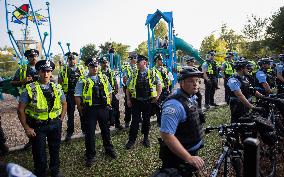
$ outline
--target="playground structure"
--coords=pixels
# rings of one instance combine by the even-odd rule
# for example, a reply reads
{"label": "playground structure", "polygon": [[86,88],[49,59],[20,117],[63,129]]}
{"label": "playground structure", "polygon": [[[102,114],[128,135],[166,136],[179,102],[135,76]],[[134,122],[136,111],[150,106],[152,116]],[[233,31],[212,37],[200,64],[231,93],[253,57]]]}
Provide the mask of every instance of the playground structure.
{"label": "playground structure", "polygon": [[[20,66],[24,64],[24,51],[30,47],[28,46],[34,44],[39,51],[43,51],[45,59],[49,59],[52,40],[52,33],[51,22],[50,17],[49,2],[46,2],[47,18],[39,13],[40,10],[34,10],[31,0],[29,0],[29,4],[23,4],[19,7],[15,5],[8,3],[8,0],[5,0],[6,18],[6,26],[8,35],[17,58],[19,59]],[[31,26],[30,22],[35,25],[40,42],[33,40],[28,40],[27,36],[29,32],[29,27]],[[11,28],[11,23],[23,26],[23,29],[17,31],[23,31],[23,35],[22,39],[16,39],[14,32]],[[42,33],[40,26],[48,22],[49,32]],[[45,43],[49,37],[49,43],[46,48]],[[37,45],[40,44],[40,48],[39,45]]]}
{"label": "playground structure", "polygon": [[[200,56],[197,49],[194,49],[192,45],[189,44],[184,40],[175,36],[173,32],[173,13],[171,12],[161,12],[158,8],[156,12],[152,14],[148,14],[145,25],[147,26],[148,32],[148,56],[150,63],[150,67],[154,67],[154,59],[155,55],[159,53],[163,55],[163,63],[167,66],[168,70],[168,71],[173,73],[174,79],[173,85],[176,83],[177,79],[177,74],[176,70],[177,66],[177,59],[176,50],[180,50],[189,55],[193,56],[199,64],[202,64],[204,61]],[[168,44],[167,48],[159,48],[159,45],[155,45],[155,38],[154,29],[161,19],[163,19],[168,25]]]}

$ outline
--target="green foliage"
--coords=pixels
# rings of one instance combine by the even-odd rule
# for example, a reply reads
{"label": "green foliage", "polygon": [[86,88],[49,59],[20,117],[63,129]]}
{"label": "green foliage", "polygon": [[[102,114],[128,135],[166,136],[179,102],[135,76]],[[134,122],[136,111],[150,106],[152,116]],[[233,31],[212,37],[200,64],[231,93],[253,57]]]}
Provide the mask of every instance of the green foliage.
{"label": "green foliage", "polygon": [[280,7],[279,11],[272,16],[271,20],[271,24],[272,25],[268,26],[267,31],[266,30],[268,36],[267,43],[269,47],[273,50],[275,50],[278,52],[283,52],[284,48],[284,6],[282,7]]}
{"label": "green foliage", "polygon": [[97,55],[99,51],[96,49],[96,45],[94,44],[88,44],[82,47],[82,51],[81,60],[83,60],[85,62],[87,59],[96,57],[96,55]]}
{"label": "green foliage", "polygon": [[[125,151],[124,146],[128,139],[128,131],[116,132],[112,133],[112,142],[119,158],[112,160],[104,155],[103,144],[100,136],[97,136],[96,141],[96,147],[97,153],[94,165],[90,168],[86,168],[84,165],[84,139],[74,140],[70,144],[62,143],[60,152],[61,170],[66,177],[70,177],[77,176],[75,177],[98,176],[117,176],[115,177],[124,176],[128,177],[137,176],[150,176],[155,170],[161,166],[161,162],[159,158],[159,144],[157,139],[159,136],[159,129],[153,124],[150,134],[151,148],[144,148],[141,143],[143,136],[138,136],[137,142],[133,149]],[[221,145],[222,147],[221,139],[215,131],[205,136],[205,147],[200,152],[200,156],[205,160],[205,168],[203,172],[206,177],[212,168],[218,156],[222,150]],[[206,115],[207,126],[217,126],[224,123],[229,123],[228,107],[220,107],[217,109],[213,109],[207,112]],[[10,154],[4,158],[4,161],[17,163],[26,168],[32,170],[33,168],[33,162],[31,150],[27,151],[18,151]]]}
{"label": "green foliage", "polygon": [[168,30],[167,28],[167,24],[162,18],[156,26],[154,30],[154,32],[155,38],[159,38],[164,39],[167,35]]}
{"label": "green foliage", "polygon": [[8,77],[13,76],[15,72],[18,67],[18,66],[17,62],[12,60],[13,55],[7,54],[9,55],[6,55],[0,54],[0,71],[1,75],[0,76],[3,77]]}
{"label": "green foliage", "polygon": [[141,42],[135,50],[138,54],[140,54],[146,56],[148,55],[148,50],[147,41],[142,41],[144,42]]}
{"label": "green foliage", "polygon": [[251,59],[259,58],[264,56],[269,55],[269,48],[265,45],[264,41],[266,34],[265,30],[266,30],[269,20],[266,18],[263,19],[256,16],[252,14],[250,17],[246,17],[248,18],[247,23],[244,27],[242,31],[242,32],[244,36],[247,41],[243,46],[242,49],[242,54],[247,57]]}
{"label": "green foliage", "polygon": [[128,54],[130,46],[129,45],[121,44],[123,43],[113,42],[105,42],[105,43],[100,45],[99,47],[101,50],[101,54],[108,54],[109,49],[112,47],[113,47],[115,52],[117,53],[115,54],[119,54],[122,60],[123,61],[127,59],[128,58]]}
{"label": "green foliage", "polygon": [[227,45],[226,41],[220,38],[216,38],[214,34],[211,34],[211,35],[207,37],[202,41],[200,49],[200,53],[202,57],[202,58],[206,58],[208,51],[212,50],[216,50],[217,52],[216,58],[215,56],[216,61],[223,61],[227,50]]}
{"label": "green foliage", "polygon": [[120,43],[112,42],[112,45],[116,53],[120,55],[122,61],[126,60],[128,58],[128,54],[130,46],[128,45],[127,45]]}
{"label": "green foliage", "polygon": [[237,33],[233,30],[228,28],[227,24],[223,24],[221,27],[221,31],[219,39],[223,40],[224,42],[225,40],[227,50],[234,51],[238,51],[239,49],[239,45],[242,41],[243,43],[243,37],[241,35],[235,34]]}

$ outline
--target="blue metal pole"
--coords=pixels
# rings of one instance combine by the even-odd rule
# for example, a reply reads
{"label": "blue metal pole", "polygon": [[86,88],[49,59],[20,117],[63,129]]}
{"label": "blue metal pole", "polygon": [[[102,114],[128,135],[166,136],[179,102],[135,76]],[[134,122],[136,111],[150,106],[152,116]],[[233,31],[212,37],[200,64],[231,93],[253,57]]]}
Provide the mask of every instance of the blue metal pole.
{"label": "blue metal pole", "polygon": [[8,12],[9,14],[7,4],[7,0],[5,0],[6,16],[6,24],[7,32],[9,36],[10,41],[12,45],[12,47],[13,47],[17,57],[19,58],[21,63],[22,63],[23,57],[24,56],[21,56],[17,50],[16,45],[15,47],[16,42],[12,33],[12,32],[9,27]]}
{"label": "blue metal pole", "polygon": [[68,50],[68,52],[72,51],[70,49],[70,43],[66,43]]}
{"label": "blue metal pole", "polygon": [[[155,49],[155,44],[154,46],[155,40],[154,28],[151,29],[152,33],[152,51],[156,50]],[[149,59],[150,61],[150,68],[154,67],[153,66],[153,61],[152,57],[153,59],[152,55]]]}
{"label": "blue metal pole", "polygon": [[64,50],[61,43],[61,42],[58,42],[58,44],[60,47],[64,57],[65,54]]}
{"label": "blue metal pole", "polygon": [[49,40],[50,38],[49,43],[48,52],[47,52],[49,55],[50,51],[52,42],[52,28],[50,14],[49,4],[50,6],[49,2],[46,2],[48,14],[49,26]]}
{"label": "blue metal pole", "polygon": [[111,67],[110,65],[111,69],[113,69],[113,64],[114,54],[112,53],[109,54],[110,59],[110,63]]}
{"label": "blue metal pole", "polygon": [[38,33],[42,46],[46,59],[48,58],[48,55],[45,49],[42,38],[39,27],[38,22],[36,19],[35,13],[33,9],[33,7],[31,1],[32,0],[29,0],[29,2],[32,12],[33,16],[37,29]]}
{"label": "blue metal pole", "polygon": [[150,50],[150,24],[147,25],[148,33],[148,42],[147,40],[148,44],[148,58],[152,57],[149,55],[151,55]]}

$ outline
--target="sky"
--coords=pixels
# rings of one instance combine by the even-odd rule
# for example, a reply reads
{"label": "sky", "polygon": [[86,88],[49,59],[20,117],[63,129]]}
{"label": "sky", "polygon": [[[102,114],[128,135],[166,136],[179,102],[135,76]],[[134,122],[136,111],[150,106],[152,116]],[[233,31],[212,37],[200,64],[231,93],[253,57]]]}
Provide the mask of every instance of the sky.
{"label": "sky", "polygon": [[[98,45],[107,41],[113,41],[123,43],[131,46],[130,50],[134,50],[142,41],[147,41],[147,29],[145,25],[147,14],[152,14],[158,9],[164,12],[173,11],[174,28],[179,37],[183,39],[194,47],[198,49],[203,39],[213,33],[218,34],[222,24],[226,23],[228,27],[240,33],[247,21],[247,17],[252,14],[262,18],[269,17],[279,10],[284,4],[284,0],[194,0],[196,1],[188,0],[50,0],[50,5],[52,29],[52,42],[51,51],[56,54],[61,52],[58,42],[62,42],[65,51],[67,50],[66,43],[70,43],[71,50],[78,52],[81,47],[90,43]],[[4,0],[0,0],[0,47],[11,46],[7,33]],[[21,26],[9,23],[12,30],[18,40],[21,36],[19,30]],[[39,9],[45,7],[45,1],[39,0],[31,0],[35,9]],[[6,0],[11,4],[19,6],[29,1],[27,0]],[[34,27],[31,27],[32,35],[33,39],[37,39],[38,34],[33,31]],[[47,30],[47,26],[41,28],[42,33]],[[46,14],[46,11],[42,10],[41,13]],[[10,5],[9,9],[13,9]]]}

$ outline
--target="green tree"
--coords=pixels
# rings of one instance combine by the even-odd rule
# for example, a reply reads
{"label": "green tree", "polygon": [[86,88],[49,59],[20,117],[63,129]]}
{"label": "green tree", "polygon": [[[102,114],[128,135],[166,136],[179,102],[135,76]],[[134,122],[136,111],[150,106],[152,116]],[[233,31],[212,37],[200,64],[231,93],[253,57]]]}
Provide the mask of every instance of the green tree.
{"label": "green tree", "polygon": [[242,41],[243,43],[243,37],[240,35],[236,34],[236,33],[233,29],[229,29],[227,25],[228,24],[222,24],[221,29],[221,31],[219,39],[220,39],[226,42],[227,44],[226,46],[227,50],[234,51],[238,51],[239,49],[239,45]]}
{"label": "green tree", "polygon": [[147,41],[142,41],[144,42],[141,42],[135,50],[137,53],[142,55],[147,56],[148,54]]}
{"label": "green tree", "polygon": [[96,45],[94,44],[88,44],[82,47],[82,51],[81,60],[83,60],[85,62],[87,59],[96,57],[96,55],[97,55],[99,51],[96,49]]}
{"label": "green tree", "polygon": [[122,61],[126,60],[128,58],[128,54],[130,46],[128,45],[127,45],[120,43],[112,42],[112,45],[116,53],[120,55]]}
{"label": "green tree", "polygon": [[217,45],[216,40],[217,40],[214,34],[211,34],[211,35],[204,38],[201,43],[200,50],[200,54],[202,58],[206,58],[206,56],[207,52],[211,50],[215,50],[217,47]]}
{"label": "green tree", "polygon": [[165,22],[162,18],[156,26],[154,30],[155,38],[159,38],[164,39],[167,35],[168,30],[166,22]]}
{"label": "green tree", "polygon": [[266,33],[267,31],[267,38],[266,42],[271,49],[276,51],[279,52],[283,52],[284,48],[284,6],[282,7],[280,7],[279,11],[274,14],[271,18],[271,23],[268,27]]}
{"label": "green tree", "polygon": [[105,42],[105,43],[100,45],[99,47],[101,50],[101,54],[108,54],[109,49],[112,47],[113,47],[113,48],[117,55],[118,54],[119,54],[121,58],[121,60],[123,60],[124,61],[127,57],[128,59],[128,54],[130,46],[129,45],[121,44],[123,43],[111,42]]}
{"label": "green tree", "polygon": [[262,57],[268,54],[268,49],[269,49],[266,45],[264,40],[266,35],[266,30],[269,19],[265,18],[263,19],[256,16],[252,14],[252,15],[247,17],[247,22],[242,30],[242,33],[246,42],[242,45],[242,49],[241,53],[245,56],[250,59],[254,59]]}

